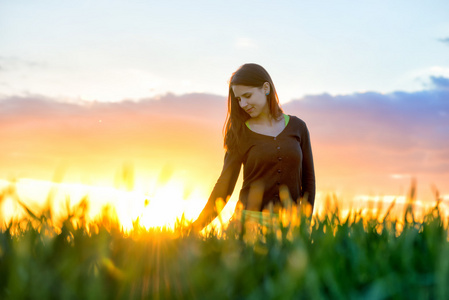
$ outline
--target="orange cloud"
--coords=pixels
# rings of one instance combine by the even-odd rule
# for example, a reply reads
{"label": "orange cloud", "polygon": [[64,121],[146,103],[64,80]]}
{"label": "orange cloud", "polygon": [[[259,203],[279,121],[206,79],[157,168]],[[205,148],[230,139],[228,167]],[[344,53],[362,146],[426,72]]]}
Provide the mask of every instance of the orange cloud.
{"label": "orange cloud", "polygon": [[133,163],[137,172],[144,174],[157,173],[166,164],[174,165],[177,169],[192,172],[195,176],[206,175],[210,161],[217,161],[216,165],[218,174],[223,153],[221,145],[221,127],[224,120],[223,101],[217,97],[200,95],[189,95],[178,97],[168,95],[158,101],[154,99],[137,102],[74,104],[62,103],[40,98],[22,98],[6,99],[1,102],[0,125],[0,138],[4,143],[0,150],[1,177],[13,175],[48,179],[60,163],[66,165],[68,179],[75,180],[86,177],[102,181],[113,180],[115,171],[125,162]]}
{"label": "orange cloud", "polygon": [[[0,100],[0,165],[0,178],[7,178],[12,176],[50,179],[58,166],[67,165],[66,179],[75,182],[83,181],[108,183],[112,184],[117,171],[124,162],[131,163],[134,167],[136,181],[143,181],[158,177],[160,172],[168,165],[176,172],[181,172],[193,182],[202,181],[203,186],[212,187],[220,173],[223,159],[222,128],[226,114],[226,101],[224,97],[204,94],[191,94],[179,96],[169,94],[157,99],[146,99],[136,102],[102,103],[98,102],[77,104],[63,103],[42,97],[8,98]],[[314,154],[318,191],[338,191],[348,198],[356,194],[405,194],[410,184],[410,177],[417,177],[419,191],[425,191],[429,197],[431,184],[435,184],[443,195],[449,193],[449,109],[447,89],[437,89],[412,93],[394,93],[386,95],[371,93],[336,96],[325,95],[309,96],[283,105],[285,112],[299,117],[306,121],[310,130]]]}
{"label": "orange cloud", "polygon": [[[357,193],[389,194],[405,193],[410,184],[410,177],[416,177],[420,192],[428,198],[431,192],[430,185],[435,184],[441,191],[448,192],[449,162],[449,102],[443,99],[448,99],[449,93],[447,89],[437,88],[432,90],[409,93],[398,92],[385,95],[374,92],[339,96],[322,95],[310,96],[288,103],[284,107],[288,112],[301,115],[308,124],[311,132],[317,172],[323,188],[351,190]],[[391,176],[395,174],[404,174],[408,176]]]}

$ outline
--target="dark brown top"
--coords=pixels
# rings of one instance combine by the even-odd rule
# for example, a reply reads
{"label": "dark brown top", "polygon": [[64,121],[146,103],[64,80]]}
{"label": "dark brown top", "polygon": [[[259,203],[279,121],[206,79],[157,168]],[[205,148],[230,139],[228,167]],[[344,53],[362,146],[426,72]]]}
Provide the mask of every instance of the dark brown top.
{"label": "dark brown top", "polygon": [[261,203],[255,208],[261,211],[271,202],[275,204],[280,203],[279,186],[286,185],[295,204],[306,192],[308,196],[308,201],[313,207],[315,196],[315,180],[313,160],[309,133],[305,122],[294,116],[290,116],[290,120],[282,132],[275,137],[265,135],[254,132],[245,126],[241,136],[236,150],[226,152],[222,172],[203,211],[197,221],[201,223],[201,219],[207,218],[208,212],[213,212],[216,199],[221,198],[226,201],[233,191],[240,172],[241,167],[243,163],[243,183],[239,198],[245,209],[249,206],[254,209],[254,204],[249,202],[249,193],[251,186],[257,185],[263,187],[263,194]]}

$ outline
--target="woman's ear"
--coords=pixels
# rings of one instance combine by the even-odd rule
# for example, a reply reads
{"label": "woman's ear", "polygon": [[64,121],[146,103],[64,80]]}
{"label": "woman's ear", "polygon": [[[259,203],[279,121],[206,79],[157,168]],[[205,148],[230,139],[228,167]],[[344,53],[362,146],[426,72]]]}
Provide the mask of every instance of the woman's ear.
{"label": "woman's ear", "polygon": [[270,90],[270,84],[267,82],[266,81],[263,85],[263,89],[265,94],[268,95],[269,95],[271,91]]}

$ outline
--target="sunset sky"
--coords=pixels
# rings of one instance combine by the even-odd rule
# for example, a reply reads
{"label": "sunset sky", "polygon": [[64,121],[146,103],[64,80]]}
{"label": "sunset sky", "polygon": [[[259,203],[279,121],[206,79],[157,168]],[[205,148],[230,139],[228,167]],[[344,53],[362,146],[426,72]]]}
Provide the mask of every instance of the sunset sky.
{"label": "sunset sky", "polygon": [[19,0],[0,3],[0,179],[23,178],[51,180],[57,170],[63,169],[65,182],[99,186],[116,186],[123,168],[132,170],[135,191],[154,196],[159,187],[171,181],[183,184],[184,193],[205,202],[221,170],[223,158],[222,129],[226,114],[227,82],[232,72],[243,63],[254,62],[263,65],[272,76],[285,113],[302,118],[310,128],[319,194],[334,193],[350,201],[357,195],[403,195],[407,193],[412,178],[416,178],[421,199],[430,199],[433,184],[449,199],[449,17],[449,2],[445,1],[174,1],[44,1]]}

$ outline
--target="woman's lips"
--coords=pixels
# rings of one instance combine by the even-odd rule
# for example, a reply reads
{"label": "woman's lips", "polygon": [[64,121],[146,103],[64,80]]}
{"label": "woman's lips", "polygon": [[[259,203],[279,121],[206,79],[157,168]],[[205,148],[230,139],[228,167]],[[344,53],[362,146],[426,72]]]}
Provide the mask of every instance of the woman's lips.
{"label": "woman's lips", "polygon": [[251,113],[254,109],[255,108],[251,108],[245,111],[248,113]]}

